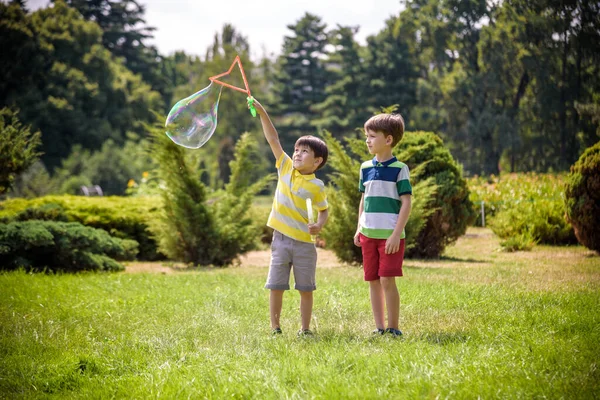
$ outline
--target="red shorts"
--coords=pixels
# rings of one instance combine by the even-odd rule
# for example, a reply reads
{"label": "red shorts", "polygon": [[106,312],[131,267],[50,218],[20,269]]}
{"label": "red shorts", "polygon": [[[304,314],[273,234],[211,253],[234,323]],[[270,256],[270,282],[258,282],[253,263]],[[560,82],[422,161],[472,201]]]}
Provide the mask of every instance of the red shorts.
{"label": "red shorts", "polygon": [[396,253],[390,254],[385,254],[385,249],[386,239],[375,239],[369,238],[359,233],[359,239],[361,246],[363,258],[364,280],[369,281],[377,280],[381,277],[394,277],[403,275],[402,268],[405,246],[405,239],[401,239],[399,249]]}

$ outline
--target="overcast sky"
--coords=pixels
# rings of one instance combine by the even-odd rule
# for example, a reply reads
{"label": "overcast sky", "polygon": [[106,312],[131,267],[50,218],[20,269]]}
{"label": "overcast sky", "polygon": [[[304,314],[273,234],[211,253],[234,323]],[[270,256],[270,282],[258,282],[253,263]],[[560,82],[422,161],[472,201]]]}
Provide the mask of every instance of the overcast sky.
{"label": "overcast sky", "polygon": [[[331,28],[339,24],[344,25],[361,26],[356,38],[363,45],[366,41],[366,37],[377,33],[384,27],[384,23],[390,16],[399,14],[401,7],[398,0],[260,0],[248,1],[236,0],[139,0],[145,7],[145,16],[147,24],[156,28],[154,41],[148,43],[156,45],[162,55],[168,55],[177,50],[183,50],[189,54],[204,56],[206,50],[212,43],[215,32],[220,31],[224,23],[230,23],[244,36],[248,38],[251,48],[252,58],[256,60],[262,55],[265,47],[267,54],[280,54],[284,36],[291,34],[286,25],[294,24],[307,12],[317,15]],[[27,5],[30,10],[46,7],[50,0],[28,0]]]}

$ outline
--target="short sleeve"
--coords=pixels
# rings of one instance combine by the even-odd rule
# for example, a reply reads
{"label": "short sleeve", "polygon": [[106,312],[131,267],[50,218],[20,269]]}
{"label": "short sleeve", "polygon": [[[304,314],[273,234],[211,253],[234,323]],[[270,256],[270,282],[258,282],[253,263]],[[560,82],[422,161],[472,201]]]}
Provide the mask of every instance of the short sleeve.
{"label": "short sleeve", "polygon": [[323,186],[316,195],[313,201],[315,207],[318,211],[322,211],[328,208],[328,204],[326,192],[324,187]]}
{"label": "short sleeve", "polygon": [[365,192],[365,188],[363,178],[363,170],[361,167],[359,174],[359,183],[358,188],[359,192],[363,193]]}
{"label": "short sleeve", "polygon": [[405,165],[400,171],[398,175],[397,182],[397,187],[398,195],[401,196],[407,194],[412,194],[412,187],[410,183],[410,174],[408,166]]}
{"label": "short sleeve", "polygon": [[278,160],[276,160],[276,168],[277,168],[280,175],[283,175],[289,171],[292,167],[292,161],[290,157],[284,152],[280,155],[280,156]]}

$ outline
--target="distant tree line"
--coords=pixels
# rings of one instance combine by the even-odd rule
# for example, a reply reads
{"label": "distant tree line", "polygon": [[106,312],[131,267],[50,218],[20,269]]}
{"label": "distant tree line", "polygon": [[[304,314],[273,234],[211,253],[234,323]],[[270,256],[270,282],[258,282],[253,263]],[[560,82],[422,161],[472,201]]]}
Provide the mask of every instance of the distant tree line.
{"label": "distant tree line", "polygon": [[[382,22],[382,29],[362,46],[354,39],[360,27],[342,26],[328,27],[318,16],[307,13],[288,29],[280,55],[251,60],[248,38],[228,23],[215,34],[213,44],[200,57],[180,52],[163,56],[147,42],[154,30],[144,22],[144,7],[134,0],[55,0],[50,7],[30,13],[22,0],[0,4],[0,109],[9,107],[32,132],[41,132],[41,161],[18,179],[14,189],[34,196],[51,192],[73,192],[80,184],[101,183],[111,194],[124,194],[127,182],[156,167],[147,152],[150,125],[165,117],[173,103],[209,85],[208,77],[228,69],[236,54],[240,55],[254,95],[271,110],[287,150],[299,135],[327,130],[337,139],[361,137],[358,129],[372,113],[395,104],[406,119],[407,129],[437,132],[468,174],[489,174],[504,171],[565,171],[585,149],[600,140],[600,3],[584,1],[525,0],[493,1],[425,0],[401,1],[398,14]],[[236,142],[245,131],[260,137],[259,123],[249,116],[242,93],[224,90],[221,98],[217,133],[196,156],[196,165],[206,183],[218,190],[227,183]],[[272,161],[263,140],[259,140],[264,156],[255,160],[256,166],[249,173],[256,180],[267,172]]]}

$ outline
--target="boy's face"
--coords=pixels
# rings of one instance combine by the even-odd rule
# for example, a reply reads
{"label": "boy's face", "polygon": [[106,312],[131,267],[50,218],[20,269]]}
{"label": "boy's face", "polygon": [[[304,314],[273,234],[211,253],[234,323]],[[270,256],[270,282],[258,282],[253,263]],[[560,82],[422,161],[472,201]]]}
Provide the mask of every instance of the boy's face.
{"label": "boy's face", "polygon": [[393,142],[393,138],[392,135],[386,135],[383,133],[370,130],[365,131],[366,140],[366,144],[368,148],[370,154],[380,154],[390,149]]}
{"label": "boy's face", "polygon": [[315,157],[314,151],[309,147],[305,145],[296,145],[294,149],[293,160],[293,167],[297,170],[302,174],[310,174],[314,172],[321,163],[322,161],[321,157]]}

